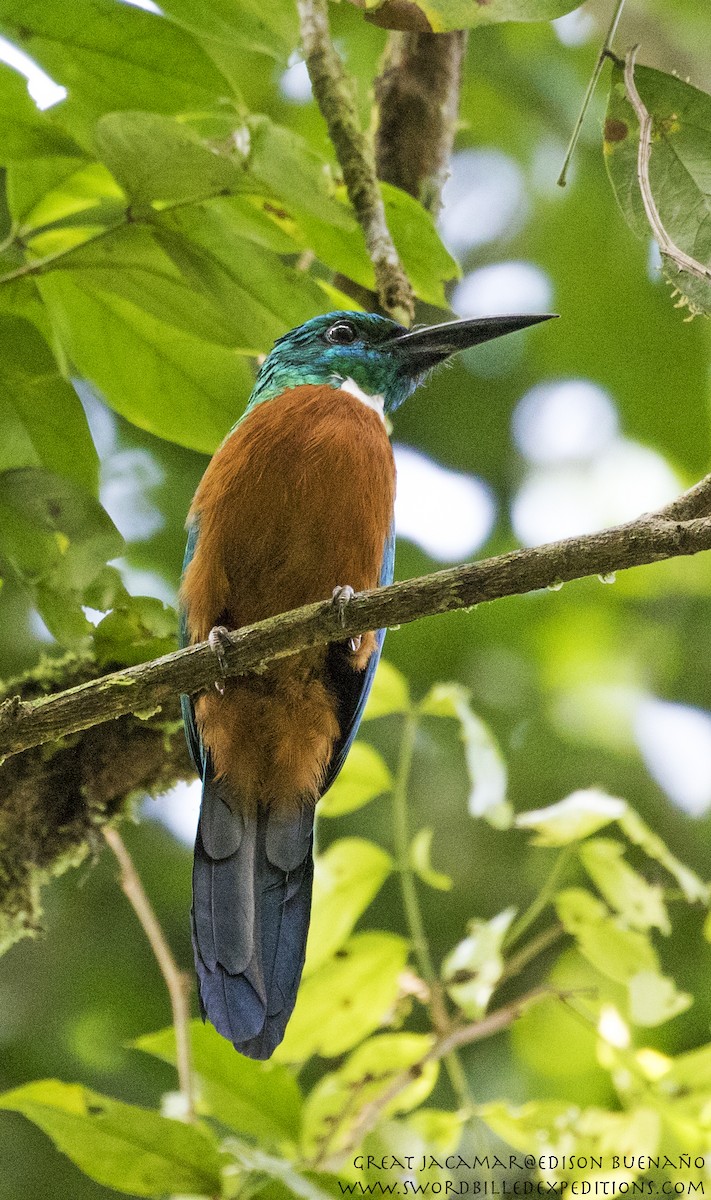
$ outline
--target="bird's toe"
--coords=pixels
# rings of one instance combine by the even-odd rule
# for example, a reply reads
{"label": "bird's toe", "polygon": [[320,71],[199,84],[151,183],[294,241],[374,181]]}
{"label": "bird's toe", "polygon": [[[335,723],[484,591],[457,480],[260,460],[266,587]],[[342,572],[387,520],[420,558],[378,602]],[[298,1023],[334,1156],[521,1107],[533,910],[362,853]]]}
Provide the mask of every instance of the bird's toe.
{"label": "bird's toe", "polygon": [[336,611],[340,625],[345,625],[345,613],[347,606],[355,597],[355,592],[351,585],[346,584],[335,587],[332,594],[332,604]]}
{"label": "bird's toe", "polygon": [[[226,650],[230,645],[229,632],[225,626],[214,626],[210,631],[208,638],[208,644],[216,657],[223,677],[227,676],[228,666],[226,655]],[[224,695],[225,685],[221,680],[214,680],[214,686],[220,695]]]}

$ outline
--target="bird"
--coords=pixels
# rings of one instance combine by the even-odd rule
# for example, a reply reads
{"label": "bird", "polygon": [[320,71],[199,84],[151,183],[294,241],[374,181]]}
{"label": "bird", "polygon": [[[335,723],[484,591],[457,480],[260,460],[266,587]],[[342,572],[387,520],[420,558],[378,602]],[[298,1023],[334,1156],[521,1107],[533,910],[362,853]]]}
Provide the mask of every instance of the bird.
{"label": "bird", "polygon": [[341,613],[355,592],[390,583],[393,579],[395,467],[388,430],[390,417],[435,368],[457,352],[548,319],[549,314],[473,318],[408,329],[388,317],[366,312],[337,311],[317,316],[278,339],[260,368],[246,410],[210,460],[188,514],[188,536],[180,593],[181,645],[210,641],[222,673],[210,690],[181,698],[187,743],[203,788],[193,868],[192,936],[201,1013],[242,1055],[267,1060],[282,1039],[294,1005],[304,960],[311,905],[315,806],[340,772],[356,735],[381,652],[385,630],[372,631],[277,660],[261,672],[225,678],[224,633],[328,597]]}

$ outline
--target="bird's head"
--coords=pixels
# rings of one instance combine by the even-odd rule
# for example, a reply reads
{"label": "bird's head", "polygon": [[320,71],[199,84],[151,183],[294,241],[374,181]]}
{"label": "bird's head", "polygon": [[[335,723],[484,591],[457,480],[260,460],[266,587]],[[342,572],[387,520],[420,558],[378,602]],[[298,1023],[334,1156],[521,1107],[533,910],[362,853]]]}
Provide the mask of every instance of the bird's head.
{"label": "bird's head", "polygon": [[550,315],[522,315],[465,319],[409,330],[390,319],[371,313],[340,311],[319,316],[292,330],[277,341],[260,370],[251,399],[252,405],[278,395],[286,389],[305,384],[338,386],[350,378],[367,395],[382,397],[385,413],[391,413],[411,394],[433,368],[459,351],[548,319]]}

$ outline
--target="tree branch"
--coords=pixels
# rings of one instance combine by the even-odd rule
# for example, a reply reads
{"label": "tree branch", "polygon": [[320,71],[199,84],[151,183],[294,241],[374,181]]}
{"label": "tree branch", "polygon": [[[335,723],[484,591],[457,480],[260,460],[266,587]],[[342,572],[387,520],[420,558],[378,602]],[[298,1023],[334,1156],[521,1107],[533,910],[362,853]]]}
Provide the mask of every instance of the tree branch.
{"label": "tree branch", "polygon": [[302,44],[315,98],[328,127],[329,135],[338,159],[350,200],[364,233],[368,252],[374,267],[379,298],[384,311],[405,324],[410,324],[414,313],[414,296],[388,229],[370,142],[361,129],[354,96],[354,85],[333,45],[330,32],[326,0],[298,0]]}
{"label": "tree branch", "polygon": [[[126,798],[134,793],[159,793],[194,775],[183,735],[178,704],[174,697],[159,715],[144,721],[128,715],[106,726],[91,728],[80,737],[61,739],[50,747],[39,747],[13,757],[0,771],[0,954],[21,937],[35,934],[41,927],[41,886],[96,851],[101,827],[119,812]],[[44,660],[34,670],[0,688],[0,696],[18,688],[28,700],[97,675],[96,664],[70,656]]]}
{"label": "tree branch", "polygon": [[[518,595],[592,575],[605,575],[620,570],[711,549],[711,518],[693,517],[692,512],[707,512],[711,485],[711,475],[667,509],[603,531],[518,551],[358,594],[347,606],[342,621],[330,602],[316,603],[232,632],[226,652],[228,676],[261,670],[271,662],[316,645],[338,642],[373,629],[408,623],[426,616],[453,611],[513,595]],[[0,705],[0,756],[5,757],[127,714],[150,715],[179,693],[192,694],[211,686],[217,673],[215,654],[205,642],[29,703],[16,696]],[[676,512],[685,512],[685,519],[677,519]]]}
{"label": "tree branch", "polygon": [[436,215],[440,206],[442,188],[449,171],[449,162],[457,126],[461,69],[467,41],[466,30],[443,34],[390,32],[383,69],[375,84],[378,119],[376,135],[376,161],[378,177],[406,191]]}

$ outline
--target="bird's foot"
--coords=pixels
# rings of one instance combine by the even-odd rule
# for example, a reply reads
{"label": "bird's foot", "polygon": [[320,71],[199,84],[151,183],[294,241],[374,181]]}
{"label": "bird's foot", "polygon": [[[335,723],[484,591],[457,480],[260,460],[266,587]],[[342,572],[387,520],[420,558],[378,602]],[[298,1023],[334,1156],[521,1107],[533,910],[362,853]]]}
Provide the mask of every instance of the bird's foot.
{"label": "bird's foot", "polygon": [[348,605],[355,597],[354,589],[349,585],[339,585],[333,589],[332,598],[332,604],[335,610],[340,624],[345,627],[345,612]]}
{"label": "bird's foot", "polygon": [[[225,626],[215,626],[210,631],[208,638],[208,644],[216,657],[223,677],[227,676],[228,665],[225,650],[230,645],[229,636],[229,632]],[[214,680],[214,687],[221,696],[225,694],[225,683],[221,680]]]}
{"label": "bird's foot", "polygon": [[[354,599],[355,595],[354,589],[349,585],[342,585],[333,589],[332,598],[332,603],[336,611],[340,625],[345,625],[345,612],[348,604]],[[361,646],[363,640],[361,635],[357,635],[348,639],[347,645],[353,653],[357,653]]]}

